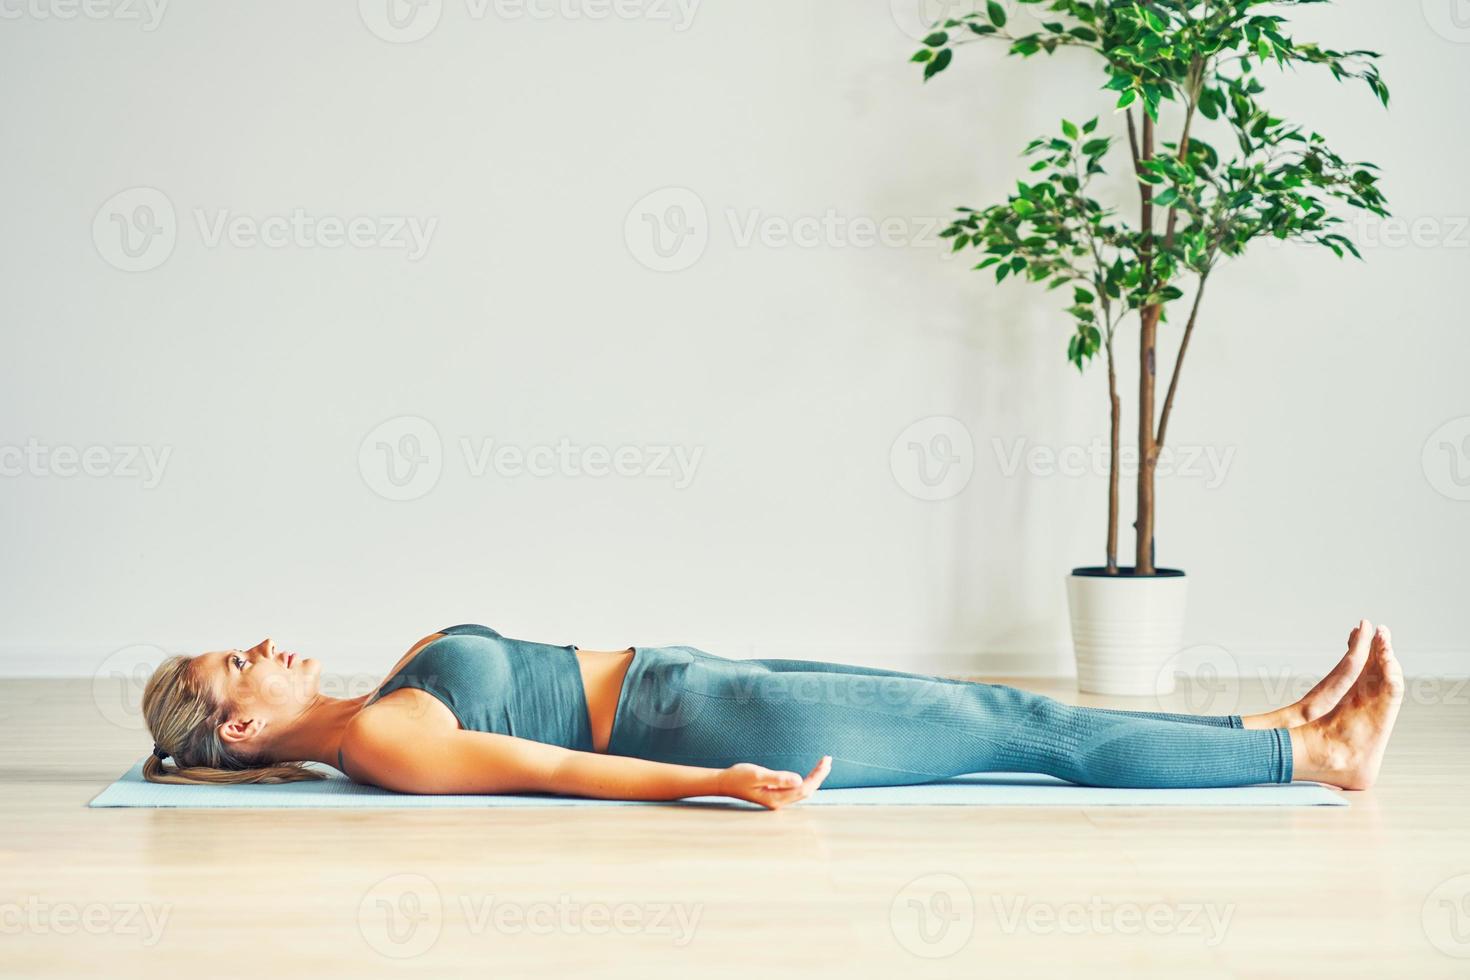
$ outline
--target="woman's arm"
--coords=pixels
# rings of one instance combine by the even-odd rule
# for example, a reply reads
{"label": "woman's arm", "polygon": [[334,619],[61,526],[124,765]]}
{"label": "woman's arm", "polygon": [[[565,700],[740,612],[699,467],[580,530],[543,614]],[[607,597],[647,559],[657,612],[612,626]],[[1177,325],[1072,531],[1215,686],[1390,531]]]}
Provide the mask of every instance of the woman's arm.
{"label": "woman's arm", "polygon": [[386,720],[374,725],[353,725],[348,751],[355,770],[372,783],[401,792],[432,794],[526,793],[537,792],[607,799],[660,801],[707,795],[731,796],[775,809],[809,798],[830,772],[830,757],[824,757],[806,777],[747,764],[715,769],[660,763],[620,756],[578,751],[504,735],[458,730],[424,731],[422,725],[411,727]]}

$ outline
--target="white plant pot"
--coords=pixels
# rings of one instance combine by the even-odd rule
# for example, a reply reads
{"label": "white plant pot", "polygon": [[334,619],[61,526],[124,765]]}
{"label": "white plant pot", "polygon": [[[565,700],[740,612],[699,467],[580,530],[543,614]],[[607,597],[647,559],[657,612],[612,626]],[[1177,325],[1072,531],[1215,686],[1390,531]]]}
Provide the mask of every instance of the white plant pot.
{"label": "white plant pot", "polygon": [[1068,600],[1079,690],[1086,693],[1117,695],[1165,695],[1173,692],[1174,676],[1163,674],[1169,661],[1183,647],[1187,578],[1178,570],[1162,569],[1154,576],[1137,577],[1126,573],[1118,575],[1095,574],[1100,569],[1076,569],[1067,577]]}

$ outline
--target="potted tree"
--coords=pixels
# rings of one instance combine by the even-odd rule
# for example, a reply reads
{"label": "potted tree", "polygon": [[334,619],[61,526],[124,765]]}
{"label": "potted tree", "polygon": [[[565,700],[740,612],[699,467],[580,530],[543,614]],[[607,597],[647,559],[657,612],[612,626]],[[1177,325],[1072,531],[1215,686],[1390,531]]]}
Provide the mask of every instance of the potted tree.
{"label": "potted tree", "polygon": [[[1344,161],[1318,133],[1274,115],[1261,101],[1267,72],[1296,65],[1321,66],[1334,80],[1359,79],[1385,107],[1390,97],[1370,50],[1336,51],[1291,37],[1285,17],[1268,11],[1321,0],[1016,0],[1038,11],[1034,27],[1018,31],[1000,0],[985,0],[983,9],[936,23],[914,57],[927,81],[950,67],[956,49],[971,43],[999,42],[1021,58],[1081,48],[1099,63],[1103,96],[1113,110],[1108,123],[1061,121],[1057,134],[1033,139],[1025,148],[1030,174],[1002,204],[962,209],[943,233],[956,251],[968,248],[983,254],[975,269],[1068,292],[1071,329],[1066,357],[1080,370],[1101,352],[1105,363],[1111,425],[1106,562],[1072,571],[1067,589],[1081,690],[1119,694],[1160,694],[1159,670],[1182,644],[1186,579],[1182,571],[1155,565],[1155,474],[1207,284],[1218,265],[1264,237],[1298,241],[1361,257],[1340,229],[1345,211],[1388,215],[1373,164]],[[1121,325],[1138,324],[1136,521],[1132,565],[1120,565],[1118,556],[1121,414],[1114,347]],[[1122,156],[1136,222],[1095,193],[1114,156]],[[1183,323],[1160,406],[1156,365],[1161,326]]]}

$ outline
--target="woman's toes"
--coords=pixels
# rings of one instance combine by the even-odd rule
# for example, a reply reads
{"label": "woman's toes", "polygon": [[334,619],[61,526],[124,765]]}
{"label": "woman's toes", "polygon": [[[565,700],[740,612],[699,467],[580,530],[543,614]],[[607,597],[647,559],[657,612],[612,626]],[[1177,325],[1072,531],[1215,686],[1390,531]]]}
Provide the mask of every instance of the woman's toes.
{"label": "woman's toes", "polygon": [[1372,624],[1365,619],[1349,634],[1348,649],[1337,665],[1294,706],[1300,713],[1299,723],[1308,723],[1332,710],[1350,690],[1357,679],[1369,655],[1373,632]]}

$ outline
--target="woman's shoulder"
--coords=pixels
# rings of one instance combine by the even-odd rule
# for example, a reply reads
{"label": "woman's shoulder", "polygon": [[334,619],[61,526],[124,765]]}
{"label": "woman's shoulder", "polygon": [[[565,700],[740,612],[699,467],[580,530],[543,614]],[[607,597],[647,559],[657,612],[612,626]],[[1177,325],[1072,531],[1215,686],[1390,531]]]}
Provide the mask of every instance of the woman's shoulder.
{"label": "woman's shoulder", "polygon": [[423,690],[402,687],[360,709],[345,725],[339,743],[338,768],[352,778],[372,782],[378,772],[400,768],[409,761],[428,739],[460,728],[459,720],[441,701]]}

